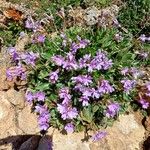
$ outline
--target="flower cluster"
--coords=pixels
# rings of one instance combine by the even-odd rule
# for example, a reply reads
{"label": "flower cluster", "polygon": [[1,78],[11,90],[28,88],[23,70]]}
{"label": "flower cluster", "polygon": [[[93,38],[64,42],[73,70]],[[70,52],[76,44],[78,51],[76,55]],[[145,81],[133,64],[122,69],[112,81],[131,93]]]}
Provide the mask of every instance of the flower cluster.
{"label": "flower cluster", "polygon": [[71,106],[71,95],[69,93],[69,88],[66,87],[62,88],[59,92],[59,96],[61,100],[62,98],[62,102],[61,104],[57,104],[57,109],[61,115],[61,117],[63,120],[76,118],[78,114],[78,112],[76,108]]}
{"label": "flower cluster", "polygon": [[123,83],[124,93],[125,91],[128,95],[130,91],[135,87],[136,83],[136,81],[135,80],[123,79],[125,80],[121,80],[122,85]]}
{"label": "flower cluster", "polygon": [[76,108],[69,105],[63,104],[57,104],[57,109],[61,115],[61,118],[64,120],[69,119],[73,119],[77,117],[78,116],[78,112]]}
{"label": "flower cluster", "polygon": [[78,66],[76,60],[75,61],[75,56],[70,52],[66,54],[68,55],[65,57],[65,58],[59,55],[54,56],[53,55],[52,60],[56,65],[61,66],[63,66],[61,67],[67,70],[76,70]]}
{"label": "flower cluster", "polygon": [[71,79],[73,83],[79,84],[87,86],[92,83],[92,77],[87,75],[80,75],[76,77],[72,77]]}
{"label": "flower cluster", "polygon": [[58,75],[59,71],[57,70],[55,71],[50,73],[49,76],[49,82],[53,84],[55,84],[58,79]]}
{"label": "flower cluster", "polygon": [[142,76],[143,74],[143,72],[138,69],[134,67],[129,68],[127,67],[126,67],[122,69],[121,72],[122,75],[126,76],[129,75],[127,76],[132,75],[130,76],[136,79]]}
{"label": "flower cluster", "polygon": [[94,71],[95,70],[107,70],[112,67],[112,60],[109,60],[107,56],[106,57],[106,52],[104,52],[100,50],[96,53],[96,56],[91,60],[89,64],[87,64],[88,70],[90,72]]}
{"label": "flower cluster", "polygon": [[34,35],[32,39],[32,43],[44,43],[46,38],[47,37],[43,34],[39,34],[41,35]]}
{"label": "flower cluster", "polygon": [[18,77],[22,80],[26,80],[26,70],[22,63],[23,62],[25,62],[26,66],[27,65],[35,66],[35,63],[36,59],[40,56],[38,55],[40,54],[36,53],[31,52],[33,51],[24,53],[22,52],[23,53],[19,52],[21,53],[17,52],[17,51],[15,47],[9,47],[8,49],[8,53],[9,53],[12,59],[12,61],[16,63],[16,66],[14,67],[8,68],[6,72],[6,75],[7,79],[11,81],[12,80],[16,77]]}
{"label": "flower cluster", "polygon": [[103,94],[108,94],[113,92],[114,90],[114,89],[109,83],[109,81],[105,80],[103,80],[99,83],[101,84],[96,86],[98,87],[93,88],[95,87],[91,87],[89,86],[93,83],[92,78],[91,76],[84,75],[80,75],[76,77],[72,77],[72,82],[76,84],[75,88],[74,89],[79,91],[83,94],[82,95],[79,100],[80,101],[82,102],[82,106],[88,106],[89,104],[90,98],[96,99],[101,98],[99,97],[105,95]]}
{"label": "flower cluster", "polygon": [[138,57],[140,59],[144,60],[149,58],[149,55],[150,53],[145,51],[136,51],[135,53]]}
{"label": "flower cluster", "polygon": [[27,91],[25,95],[27,102],[31,104],[33,101],[43,101],[44,103],[46,96],[45,98],[45,93],[41,91],[37,91],[36,93],[30,92],[32,91]]}
{"label": "flower cluster", "polygon": [[21,60],[27,64],[28,65],[35,66],[35,62],[38,57],[39,57],[39,54],[38,53],[34,53],[31,51],[32,52],[27,52],[20,55]]}
{"label": "flower cluster", "polygon": [[[35,66],[35,62],[38,57],[41,61],[37,63],[44,62],[47,64],[45,68],[44,66],[42,71],[47,74],[43,76],[38,68],[36,73],[37,77],[37,84],[31,85],[31,89],[36,92],[27,91],[26,98],[29,103],[34,105],[35,110],[38,114],[38,120],[39,126],[41,130],[47,130],[50,125],[66,131],[68,133],[72,133],[75,131],[79,131],[83,129],[88,126],[89,128],[93,129],[97,126],[99,119],[104,120],[110,121],[115,119],[119,113],[124,104],[121,103],[124,96],[124,91],[127,95],[126,96],[130,98],[133,94],[132,89],[136,87],[136,80],[144,74],[138,69],[134,67],[126,67],[121,70],[121,74],[122,80],[118,77],[116,80],[116,74],[114,74],[115,69],[118,73],[119,68],[114,68],[117,66],[113,65],[113,61],[108,57],[112,54],[100,49],[96,50],[96,49],[92,47],[93,53],[89,52],[92,45],[88,39],[82,39],[77,35],[77,40],[73,41],[67,38],[66,34],[61,34],[61,40],[59,37],[57,42],[60,41],[59,46],[60,46],[56,53],[48,59],[43,57],[40,58],[38,54],[31,52],[27,52],[23,54],[16,55],[13,49],[11,53],[15,61],[21,61],[28,65]],[[92,137],[93,141],[99,140],[106,136],[107,132],[98,132]],[[143,99],[141,99],[140,103],[144,109],[148,108],[149,104]],[[37,42],[43,43],[45,39],[42,35]],[[118,44],[122,41],[121,36],[115,35],[119,43]],[[125,91],[118,89],[120,83]],[[148,90],[146,94],[149,94],[149,85],[147,86]],[[91,126],[92,123],[96,125],[95,127]],[[55,48],[57,43],[54,43],[54,48]],[[43,48],[43,53],[47,54]],[[42,46],[42,43],[37,45]],[[41,73],[37,74],[38,70]],[[36,86],[39,84],[38,89]],[[99,118],[100,115],[103,118]],[[41,88],[39,92],[39,87]]]}
{"label": "flower cluster", "polygon": [[150,41],[150,37],[146,37],[145,34],[143,34],[139,37],[140,41],[145,42],[146,41]]}
{"label": "flower cluster", "polygon": [[98,132],[94,135],[92,137],[93,142],[94,141],[98,141],[105,137],[107,134],[108,133],[104,131],[100,131]]}
{"label": "flower cluster", "polygon": [[123,68],[122,67],[121,74],[125,77],[122,81],[121,79],[122,86],[123,84],[124,92],[127,92],[125,93],[129,94],[131,90],[135,88],[137,82],[136,81],[136,80],[144,75],[144,72],[134,67],[129,68],[127,67]]}
{"label": "flower cluster", "polygon": [[145,101],[147,100],[141,99],[139,101],[142,106],[143,109],[147,109],[149,106],[149,102]]}
{"label": "flower cluster", "polygon": [[35,112],[39,114],[38,119],[38,121],[39,127],[41,131],[44,130],[46,131],[49,127],[50,116],[49,112],[46,107],[47,106],[38,105],[36,106],[35,107]]}
{"label": "flower cluster", "polygon": [[120,105],[117,103],[112,103],[108,105],[107,108],[106,113],[106,117],[110,118],[111,116],[112,118],[119,112],[120,108]]}
{"label": "flower cluster", "polygon": [[77,38],[79,42],[77,43],[73,42],[71,46],[71,51],[74,55],[76,53],[78,49],[85,48],[88,44],[89,46],[90,41],[86,39],[81,39],[81,37],[77,36]]}
{"label": "flower cluster", "polygon": [[28,17],[26,21],[25,22],[25,27],[28,29],[34,30],[32,31],[35,32],[39,29],[41,28],[41,23],[38,21],[34,21],[32,17]]}
{"label": "flower cluster", "polygon": [[26,70],[20,65],[18,66],[12,67],[6,70],[6,76],[7,80],[11,81],[16,78],[18,77],[22,80],[26,80]]}
{"label": "flower cluster", "polygon": [[107,70],[112,67],[112,60],[108,59],[107,54],[107,53],[101,50],[99,50],[96,54],[96,55],[92,60],[91,55],[92,54],[87,54],[82,57],[84,58],[80,58],[78,62],[75,58],[75,55],[78,49],[83,48],[84,48],[88,45],[89,41],[87,39],[81,40],[80,38],[80,42],[77,44],[74,43],[72,47],[70,52],[66,54],[66,57],[64,57],[60,55],[56,55],[51,58],[51,59],[56,65],[61,66],[65,69],[68,70],[73,70],[87,68],[88,70],[88,72],[93,72],[95,70]]}
{"label": "flower cluster", "polygon": [[71,123],[67,123],[64,128],[65,129],[67,133],[73,133],[75,128],[73,124]]}

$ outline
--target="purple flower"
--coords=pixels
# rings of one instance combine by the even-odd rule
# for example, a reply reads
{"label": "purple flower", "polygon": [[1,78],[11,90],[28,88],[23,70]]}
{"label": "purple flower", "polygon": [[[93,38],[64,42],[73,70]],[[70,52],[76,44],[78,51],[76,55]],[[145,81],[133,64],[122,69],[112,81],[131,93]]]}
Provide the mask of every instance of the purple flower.
{"label": "purple flower", "polygon": [[120,107],[118,103],[113,103],[107,106],[106,114],[106,117],[111,118],[109,117],[114,117],[119,111]]}
{"label": "purple flower", "polygon": [[86,39],[82,39],[79,37],[77,37],[79,41],[79,48],[85,48],[90,42],[90,41]]}
{"label": "purple flower", "polygon": [[26,72],[22,72],[21,76],[20,77],[21,80],[26,80],[27,76]]}
{"label": "purple flower", "polygon": [[84,48],[91,42],[89,40],[85,39],[82,40],[78,35],[77,38],[79,42],[80,43],[77,43],[73,42],[71,46],[71,51],[74,55],[76,53],[78,49],[83,48]]}
{"label": "purple flower", "polygon": [[24,79],[25,81],[26,77],[25,79],[26,75],[24,67],[23,69],[22,66],[15,66],[15,67],[7,69],[6,72],[6,76],[9,81],[10,81],[17,77],[20,77],[20,79]]}
{"label": "purple flower", "polygon": [[115,39],[117,42],[121,42],[123,39],[122,35],[120,33],[116,33],[118,34],[115,34]]}
{"label": "purple flower", "polygon": [[20,32],[19,36],[20,34],[20,38],[22,38],[26,35],[24,31],[23,31],[21,32]]}
{"label": "purple flower", "polygon": [[136,52],[137,55],[142,59],[147,59],[149,55],[149,53],[147,52]]}
{"label": "purple flower", "polygon": [[114,88],[108,83],[110,82],[106,80],[102,80],[100,86],[98,86],[98,92],[101,94],[108,94],[113,92],[114,90]]}
{"label": "purple flower", "polygon": [[96,99],[100,97],[100,95],[99,91],[93,88],[92,89],[92,98],[96,98]]}
{"label": "purple flower", "polygon": [[46,106],[37,105],[36,107],[35,105],[35,112],[37,112],[39,116],[38,117],[38,123],[40,130],[47,130],[49,127],[50,115],[48,111]]}
{"label": "purple flower", "polygon": [[147,109],[149,106],[149,102],[145,101],[147,100],[141,99],[139,100],[141,101],[139,101],[142,106],[143,109]]}
{"label": "purple flower", "polygon": [[112,67],[112,60],[109,60],[107,57],[105,52],[99,50],[96,54],[96,56],[91,61],[88,65],[88,71],[91,72],[94,70],[107,70]]}
{"label": "purple flower", "polygon": [[34,96],[32,92],[31,91],[27,91],[25,95],[25,97],[28,103],[31,104],[35,97]]}
{"label": "purple flower", "polygon": [[36,22],[31,18],[33,17],[28,17],[26,21],[25,22],[25,26],[27,29],[31,29],[35,32],[39,29],[41,28],[41,23],[37,21]]}
{"label": "purple flower", "polygon": [[80,69],[84,68],[88,66],[91,60],[91,55],[89,54],[87,54],[82,57],[84,58],[80,58],[79,61],[79,67]]}
{"label": "purple flower", "polygon": [[49,75],[49,82],[52,82],[50,83],[55,84],[58,79],[58,72],[60,71],[56,70],[55,72],[51,72]]}
{"label": "purple flower", "polygon": [[98,141],[105,137],[107,134],[108,133],[104,131],[100,131],[98,132],[94,135],[92,137],[93,142],[94,141]]}
{"label": "purple flower", "polygon": [[130,68],[126,67],[121,70],[121,74],[125,76],[126,75],[128,74],[129,70],[129,69]]}
{"label": "purple flower", "polygon": [[80,47],[79,48],[79,44],[76,44],[74,41],[71,45],[71,51],[74,55]]}
{"label": "purple flower", "polygon": [[15,75],[16,77],[16,75],[11,73],[13,72],[9,69],[8,70],[7,68],[6,73],[7,80],[12,81]]}
{"label": "purple flower", "polygon": [[49,124],[47,123],[39,123],[39,127],[41,131],[44,130],[46,131],[49,127]]}
{"label": "purple flower", "polygon": [[139,38],[142,42],[145,42],[146,41],[146,37],[143,33]]}
{"label": "purple flower", "polygon": [[41,114],[47,111],[47,110],[46,106],[38,105],[36,105],[35,108],[35,112]]}
{"label": "purple flower", "polygon": [[82,106],[88,106],[89,104],[89,98],[84,96],[82,96],[79,100],[81,103],[82,101]]}
{"label": "purple flower", "polygon": [[74,132],[74,128],[75,128],[73,124],[71,123],[67,123],[64,128],[67,132],[68,133],[73,133]]}
{"label": "purple flower", "polygon": [[39,54],[38,53],[34,53],[31,51],[32,52],[25,53],[21,55],[21,59],[28,65],[30,65],[35,66],[35,62],[36,60],[39,56]]}
{"label": "purple flower", "polygon": [[123,79],[125,80],[121,80],[122,85],[123,84],[124,90],[128,95],[130,91],[135,87],[136,83],[136,81],[134,80]]}
{"label": "purple flower", "polygon": [[73,77],[71,78],[72,82],[78,84],[79,83],[84,85],[87,86],[92,83],[94,83],[92,81],[92,77],[87,75],[80,75],[76,77]]}
{"label": "purple flower", "polygon": [[67,70],[76,70],[78,67],[75,57],[70,51],[68,54],[67,52],[67,56],[64,62],[63,61],[63,66],[62,67]]}
{"label": "purple flower", "polygon": [[75,85],[74,90],[76,90],[82,92],[84,90],[85,86],[84,85],[79,83],[80,84]]}
{"label": "purple flower", "polygon": [[72,107],[67,105],[57,104],[57,110],[60,112],[61,116],[61,117],[63,120],[76,118],[78,114],[77,109],[76,108],[72,108]]}
{"label": "purple flower", "polygon": [[62,66],[64,62],[64,58],[60,55],[55,55],[57,56],[54,56],[51,58],[54,63],[59,66]]}
{"label": "purple flower", "polygon": [[80,91],[84,97],[88,98],[92,96],[92,91],[93,93],[92,89],[84,87],[80,90]]}
{"label": "purple flower", "polygon": [[121,27],[121,24],[117,21],[119,20],[115,19],[113,21],[113,25],[118,28],[119,27]]}
{"label": "purple flower", "polygon": [[60,89],[59,93],[59,97],[62,99],[63,99],[62,105],[63,104],[69,104],[69,103],[71,99],[71,95],[69,93],[69,88],[67,87],[63,87],[65,88]]}
{"label": "purple flower", "polygon": [[42,43],[44,43],[46,38],[45,35],[39,35],[37,38],[37,42]]}
{"label": "purple flower", "polygon": [[147,37],[147,41],[150,41],[150,37]]}
{"label": "purple flower", "polygon": [[142,75],[143,73],[143,72],[134,67],[131,67],[130,72],[135,79],[136,79]]}
{"label": "purple flower", "polygon": [[150,92],[146,93],[145,92],[146,96],[150,97]]}
{"label": "purple flower", "polygon": [[126,67],[121,70],[121,74],[125,76],[125,75],[129,75],[130,74],[131,75],[136,79],[142,75],[143,73],[143,72],[134,67],[129,68],[127,67]]}
{"label": "purple flower", "polygon": [[18,53],[17,52],[15,47],[9,47],[8,50],[9,54],[10,54],[13,61],[18,62],[20,59],[20,57]]}
{"label": "purple flower", "polygon": [[150,83],[149,81],[146,85],[147,90],[150,92]]}
{"label": "purple flower", "polygon": [[39,101],[44,101],[45,99],[45,93],[41,91],[40,91],[35,94],[35,98]]}
{"label": "purple flower", "polygon": [[32,29],[34,25],[33,26],[34,22],[30,19],[28,18],[25,22],[25,27],[29,29]]}

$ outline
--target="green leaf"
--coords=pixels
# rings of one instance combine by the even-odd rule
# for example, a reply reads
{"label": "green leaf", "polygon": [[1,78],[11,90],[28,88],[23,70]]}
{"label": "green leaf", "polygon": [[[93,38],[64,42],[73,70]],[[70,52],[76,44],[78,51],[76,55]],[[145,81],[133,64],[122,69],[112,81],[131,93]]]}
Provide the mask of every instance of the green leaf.
{"label": "green leaf", "polygon": [[99,109],[99,106],[98,105],[94,105],[92,109],[94,113]]}
{"label": "green leaf", "polygon": [[49,83],[39,83],[41,84],[37,85],[36,90],[41,90],[42,91],[50,89],[49,88]]}
{"label": "green leaf", "polygon": [[47,59],[45,60],[49,60],[51,58],[52,54],[53,53],[47,52],[45,53],[43,53],[41,54],[42,58]]}
{"label": "green leaf", "polygon": [[39,74],[39,78],[42,79],[43,79],[49,75],[49,73],[45,70],[41,70]]}
{"label": "green leaf", "polygon": [[84,121],[88,121],[86,122],[91,123],[93,119],[93,115],[92,111],[91,106],[87,106],[89,107],[84,108],[82,112],[81,113],[81,117]]}

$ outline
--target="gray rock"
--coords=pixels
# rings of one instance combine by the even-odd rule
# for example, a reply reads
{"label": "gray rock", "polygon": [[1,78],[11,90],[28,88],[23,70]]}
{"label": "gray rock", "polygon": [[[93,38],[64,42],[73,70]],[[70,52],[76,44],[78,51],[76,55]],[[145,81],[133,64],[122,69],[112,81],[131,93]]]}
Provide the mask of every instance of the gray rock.
{"label": "gray rock", "polygon": [[[32,137],[27,140],[27,141],[23,143],[19,149],[20,150],[36,150],[38,146],[39,141],[41,137],[39,136],[32,136]],[[46,149],[45,148],[45,150],[46,150]]]}
{"label": "gray rock", "polygon": [[42,137],[39,143],[38,149],[36,150],[52,150],[52,140],[50,136],[46,136]]}

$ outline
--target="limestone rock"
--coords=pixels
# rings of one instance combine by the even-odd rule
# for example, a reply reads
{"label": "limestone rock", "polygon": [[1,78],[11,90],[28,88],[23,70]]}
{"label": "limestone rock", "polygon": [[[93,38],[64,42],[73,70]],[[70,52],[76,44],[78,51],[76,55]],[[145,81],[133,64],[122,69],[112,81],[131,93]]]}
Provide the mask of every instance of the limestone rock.
{"label": "limestone rock", "polygon": [[0,74],[0,91],[9,89],[10,86],[9,85],[7,81],[6,80],[6,67],[1,67]]}
{"label": "limestone rock", "polygon": [[150,132],[150,117],[147,117],[144,123],[146,130]]}
{"label": "limestone rock", "polygon": [[52,136],[53,148],[55,150],[62,150],[63,147],[63,150],[90,150],[89,148],[89,144],[85,142],[82,142],[82,140],[84,137],[84,133],[76,133],[65,135],[63,135],[59,132],[61,131],[55,130],[54,131],[51,129],[49,129],[48,134],[50,135],[54,135]]}
{"label": "limestone rock", "polygon": [[[112,127],[107,128],[107,132],[108,134],[106,137],[105,142],[99,141],[100,142],[90,144],[90,146],[91,150],[141,150],[140,145],[144,139],[145,134],[144,136],[145,131],[143,126],[137,122],[134,114],[130,114],[128,115],[122,115],[119,117],[119,121],[116,121]],[[107,146],[107,147],[102,149],[103,145]],[[94,149],[92,148],[95,147]]]}
{"label": "limestone rock", "polygon": [[[114,127],[108,127],[106,130],[107,134],[108,133],[106,137],[97,142],[93,142],[90,140],[87,142],[83,142],[84,137],[84,133],[75,133],[71,134],[63,135],[58,131],[57,130],[53,131],[50,128],[48,131],[48,135],[54,135],[52,136],[53,140],[53,146],[54,150],[62,150],[62,146],[64,150],[110,150],[141,150],[140,146],[143,141],[145,136],[144,137],[145,130],[141,123],[138,123],[142,121],[143,120],[137,120],[135,114],[130,114],[128,115],[122,115],[119,117],[119,121],[116,121],[113,126]],[[94,133],[90,133],[91,136]]]}
{"label": "limestone rock", "polygon": [[33,113],[31,113],[31,107],[27,104],[25,108],[18,113],[18,125],[20,128],[21,129],[25,132],[23,133],[30,134],[34,134],[38,132],[39,132],[39,130],[37,122],[37,115]]}
{"label": "limestone rock", "polygon": [[6,93],[8,101],[19,108],[23,108],[25,106],[25,102],[24,93],[23,92],[19,92],[13,89],[11,89],[6,92]]}
{"label": "limestone rock", "polygon": [[0,138],[4,138],[8,136],[13,135],[19,134],[22,132],[16,127],[16,123],[15,116],[16,118],[15,114],[15,111],[13,107],[8,100],[6,96],[6,92],[0,92]]}

